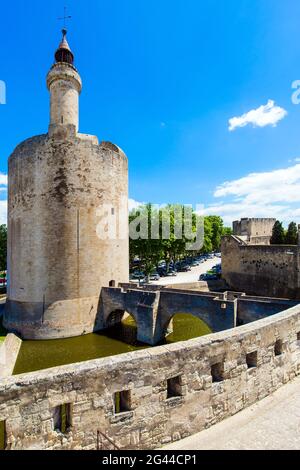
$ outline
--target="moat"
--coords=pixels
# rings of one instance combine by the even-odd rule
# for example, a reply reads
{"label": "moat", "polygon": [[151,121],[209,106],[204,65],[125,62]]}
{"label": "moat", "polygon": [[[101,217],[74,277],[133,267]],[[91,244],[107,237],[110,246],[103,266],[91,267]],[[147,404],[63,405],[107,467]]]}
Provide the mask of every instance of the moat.
{"label": "moat", "polygon": [[[127,317],[121,324],[110,329],[101,332],[79,337],[60,340],[38,341],[23,341],[23,342],[14,371],[14,375],[31,372],[48,368],[96,359],[148,348],[149,346],[137,342],[137,331],[135,323],[132,317]],[[206,335],[211,333],[209,327],[202,321],[190,315],[182,314],[174,316],[174,331],[160,344],[168,344],[191,339],[197,337]]]}

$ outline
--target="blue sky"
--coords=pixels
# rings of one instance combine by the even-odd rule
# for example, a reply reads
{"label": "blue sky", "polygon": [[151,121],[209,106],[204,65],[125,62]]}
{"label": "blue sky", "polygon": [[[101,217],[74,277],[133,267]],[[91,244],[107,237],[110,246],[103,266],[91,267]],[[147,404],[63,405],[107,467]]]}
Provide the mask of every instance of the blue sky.
{"label": "blue sky", "polygon": [[[80,101],[80,131],[97,135],[100,140],[110,140],[123,148],[129,158],[130,180],[130,198],[136,202],[204,204],[206,213],[219,213],[228,222],[242,216],[274,216],[286,221],[293,219],[300,223],[300,107],[291,103],[292,82],[300,78],[300,2],[296,0],[113,0],[26,1],[16,0],[12,3],[1,1],[2,18],[0,60],[0,80],[5,81],[7,89],[7,104],[0,106],[0,173],[7,174],[7,158],[19,142],[33,135],[47,132],[49,117],[49,98],[44,79],[53,61],[53,55],[60,39],[61,22],[56,19],[63,14],[63,7],[66,3],[73,18],[69,25],[68,40],[75,55],[76,65],[82,77],[84,86]],[[5,176],[1,176],[0,219],[5,219]],[[258,110],[242,118],[238,123],[249,124],[229,131],[229,120],[252,111]],[[270,99],[270,109],[264,108]]]}

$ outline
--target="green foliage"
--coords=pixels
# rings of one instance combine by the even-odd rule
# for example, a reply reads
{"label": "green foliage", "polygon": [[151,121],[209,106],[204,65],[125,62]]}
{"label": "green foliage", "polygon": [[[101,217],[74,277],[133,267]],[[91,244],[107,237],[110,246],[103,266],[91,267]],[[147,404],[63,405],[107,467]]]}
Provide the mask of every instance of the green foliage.
{"label": "green foliage", "polygon": [[276,221],[273,228],[272,235],[270,242],[273,245],[277,245],[284,244],[285,242],[285,233],[282,222],[278,221]]}
{"label": "green foliage", "polygon": [[0,225],[0,271],[3,271],[7,269],[7,229],[6,225]]}
{"label": "green foliage", "polygon": [[222,236],[229,236],[233,234],[233,232],[232,228],[228,227],[223,227]]}
{"label": "green foliage", "polygon": [[[220,250],[222,236],[232,234],[231,229],[224,227],[222,217],[214,216],[204,217],[204,221],[193,210],[192,215],[192,221],[191,234],[196,236],[197,225],[204,223],[204,236],[203,245],[200,250],[193,252],[186,250],[186,246],[190,241],[184,235],[185,231],[184,222],[184,206],[178,205],[169,205],[164,208],[159,209],[149,203],[132,211],[129,216],[129,221],[135,228],[139,236],[134,239],[130,238],[130,261],[132,265],[135,258],[140,259],[140,268],[148,277],[163,259],[167,262],[167,268],[171,260],[175,262],[187,256],[191,256]],[[181,222],[182,230],[182,236],[178,231],[178,221]],[[153,232],[156,228],[156,236],[153,238]],[[171,227],[166,232],[166,227]]]}
{"label": "green foliage", "polygon": [[298,230],[297,225],[295,222],[291,222],[288,227],[288,229],[285,238],[285,243],[289,245],[297,245],[298,243]]}
{"label": "green foliage", "polygon": [[221,239],[224,233],[223,234],[224,229],[223,222],[222,218],[219,216],[208,216],[207,218],[209,223],[211,224],[211,234],[212,232],[211,239],[212,247],[213,251],[219,251],[221,247]]}
{"label": "green foliage", "polygon": [[[153,239],[152,235],[152,222],[155,217],[159,218],[157,211],[150,203],[131,212],[129,216],[129,223],[135,222],[137,230],[140,235],[139,239],[132,239],[130,236],[130,260],[133,261],[135,257],[138,257],[146,275],[150,275],[153,270],[160,260],[163,253],[163,247],[160,239]],[[148,235],[147,239],[143,239],[143,235]],[[143,233],[143,226],[146,233]]]}
{"label": "green foliage", "polygon": [[228,227],[224,227],[224,224],[222,218],[216,215],[212,215],[205,218],[207,222],[207,224],[210,224],[211,228],[211,238],[210,236],[213,251],[220,251],[221,247],[221,242],[222,238],[226,235],[232,235],[232,230]]}
{"label": "green foliage", "polygon": [[212,239],[213,234],[212,230],[212,226],[210,221],[208,217],[205,217],[204,220],[204,242],[203,247],[201,251],[203,254],[211,252],[213,248]]}

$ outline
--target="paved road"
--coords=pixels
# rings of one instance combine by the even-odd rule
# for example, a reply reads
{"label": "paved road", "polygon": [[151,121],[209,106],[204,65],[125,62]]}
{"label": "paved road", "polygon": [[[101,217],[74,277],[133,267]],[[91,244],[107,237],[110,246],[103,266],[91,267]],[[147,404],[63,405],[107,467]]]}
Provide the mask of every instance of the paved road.
{"label": "paved road", "polygon": [[300,377],[289,384],[284,386],[272,395],[259,402],[253,406],[203,432],[168,446],[164,449],[177,450],[300,450]]}
{"label": "paved road", "polygon": [[180,284],[183,283],[191,283],[199,281],[200,274],[204,274],[214,266],[220,263],[221,259],[216,257],[215,259],[209,260],[197,267],[192,267],[192,271],[185,273],[178,273],[176,277],[172,277],[162,278],[158,281],[153,282],[153,284],[158,285]]}

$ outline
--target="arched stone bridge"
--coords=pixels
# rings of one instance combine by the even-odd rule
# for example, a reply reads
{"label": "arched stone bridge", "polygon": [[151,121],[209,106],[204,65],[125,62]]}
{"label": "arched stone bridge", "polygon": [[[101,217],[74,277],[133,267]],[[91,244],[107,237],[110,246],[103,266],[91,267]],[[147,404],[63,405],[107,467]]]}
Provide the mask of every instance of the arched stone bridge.
{"label": "arched stone bridge", "polygon": [[103,330],[121,322],[123,316],[126,311],[135,319],[137,326],[137,339],[141,342],[152,345],[157,344],[163,340],[167,333],[172,332],[172,318],[179,313],[191,314],[205,322],[213,332],[217,332],[233,328],[238,325],[248,323],[280,312],[299,303],[282,299],[250,297],[242,293],[227,292],[223,293],[208,293],[171,289],[152,290],[117,288],[102,288],[100,302],[95,330]]}

